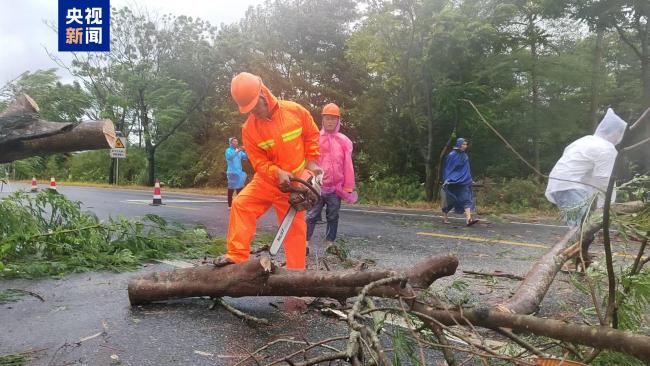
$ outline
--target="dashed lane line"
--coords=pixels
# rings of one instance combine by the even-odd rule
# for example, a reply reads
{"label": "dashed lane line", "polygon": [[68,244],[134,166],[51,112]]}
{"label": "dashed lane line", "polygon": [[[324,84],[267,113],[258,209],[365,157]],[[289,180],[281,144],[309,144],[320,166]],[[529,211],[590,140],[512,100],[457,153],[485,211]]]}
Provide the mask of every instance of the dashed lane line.
{"label": "dashed lane line", "polygon": [[[441,219],[443,217],[439,215],[428,214],[412,213],[399,212],[376,210],[370,210],[347,208],[341,208],[340,211],[353,212],[375,214],[383,214],[399,216],[422,217],[433,218],[437,218]],[[565,228],[568,226],[562,225],[547,224],[537,223],[532,223],[512,221],[507,221],[504,223],[522,225],[537,226],[548,227],[561,228]],[[465,218],[459,218],[451,217],[448,219],[455,220],[460,220],[465,221]]]}
{"label": "dashed lane line", "polygon": [[481,237],[460,235],[444,234],[439,233],[421,232],[417,232],[416,235],[436,237],[441,238],[458,239],[479,242],[483,242],[516,246],[539,248],[547,249],[550,248],[548,245],[533,243],[520,242],[504,240]]}
{"label": "dashed lane line", "polygon": [[[417,232],[416,235],[443,238],[456,239],[479,242],[499,244],[536,248],[543,249],[549,249],[550,246],[543,244],[537,243],[533,243],[521,242],[481,237],[461,235],[445,234],[440,233],[422,232]],[[635,258],[637,255],[620,252],[614,252],[612,256],[627,258]],[[595,252],[600,255],[604,255],[604,252]]]}

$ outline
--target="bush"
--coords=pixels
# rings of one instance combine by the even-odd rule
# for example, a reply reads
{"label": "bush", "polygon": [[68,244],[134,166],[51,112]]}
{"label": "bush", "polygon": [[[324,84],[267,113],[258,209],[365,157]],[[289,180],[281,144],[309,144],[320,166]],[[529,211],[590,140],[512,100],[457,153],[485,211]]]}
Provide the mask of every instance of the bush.
{"label": "bush", "polygon": [[[504,212],[519,212],[533,210],[549,210],[553,207],[546,199],[544,195],[545,185],[537,183],[532,179],[515,179],[485,180],[482,185],[474,188],[475,201],[479,209],[489,207]],[[426,199],[424,184],[419,182],[416,178],[398,177],[390,177],[367,182],[358,182],[358,188],[360,203],[382,204],[424,203]]]}
{"label": "bush", "polygon": [[495,207],[498,211],[517,212],[532,210],[548,210],[553,208],[544,196],[545,184],[538,183],[531,179],[511,178],[513,179],[485,180],[483,187],[479,187],[475,190],[476,202],[477,206],[481,207],[490,206]]}
{"label": "bush", "polygon": [[368,182],[358,182],[357,188],[359,195],[360,203],[399,203],[425,201],[426,197],[423,185],[413,178],[399,177],[389,177],[382,179],[375,180]]}
{"label": "bush", "polygon": [[110,162],[106,151],[89,151],[73,155],[69,158],[67,163],[68,169],[68,178],[74,181],[97,182],[102,182],[104,183],[108,181],[108,177]]}

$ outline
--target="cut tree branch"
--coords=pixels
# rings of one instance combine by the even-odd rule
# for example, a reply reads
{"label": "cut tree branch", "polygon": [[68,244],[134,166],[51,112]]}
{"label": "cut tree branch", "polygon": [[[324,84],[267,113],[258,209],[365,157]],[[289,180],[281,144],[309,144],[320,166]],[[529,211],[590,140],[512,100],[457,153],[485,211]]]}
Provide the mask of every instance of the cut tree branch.
{"label": "cut tree branch", "polygon": [[[603,226],[603,220],[598,220],[590,223],[588,227],[580,232],[576,229],[571,230],[543,256],[537,261],[529,271],[513,296],[505,302],[496,306],[501,311],[519,314],[531,314],[537,311],[557,273],[565,262],[581,253],[583,246],[591,241],[593,237]],[[624,204],[612,204],[612,210],[621,213],[636,213],[644,207],[641,202],[629,202]]]}
{"label": "cut tree branch", "polygon": [[411,308],[415,315],[421,314],[432,318],[446,325],[455,325],[478,326],[495,330],[504,327],[517,332],[526,332],[563,341],[585,345],[601,349],[625,353],[633,356],[646,363],[650,363],[650,337],[643,335],[602,326],[588,326],[550,319],[544,319],[526,315],[511,314],[492,310],[485,308],[462,311],[439,310],[419,302],[415,302]]}
{"label": "cut tree branch", "polygon": [[5,163],[33,156],[88,150],[107,149],[115,146],[116,137],[113,122],[107,119],[74,123],[53,122],[41,119],[38,106],[34,100],[27,95],[22,95],[15,100],[4,112],[0,113],[0,163]]}
{"label": "cut tree branch", "polygon": [[[152,273],[131,278],[128,285],[129,301],[134,305],[177,298],[206,296],[215,297],[228,296],[232,297],[253,296],[297,296],[326,297],[341,299],[357,296],[364,286],[373,282],[396,275],[395,271],[370,271],[366,272],[346,271],[318,272],[292,271],[272,266],[268,257],[260,257],[241,263],[219,268],[212,266],[207,266]],[[410,286],[417,288],[428,288],[436,279],[454,274],[458,264],[457,258],[448,256],[433,256],[424,259],[413,267],[403,271]],[[412,295],[397,285],[374,287],[368,295],[384,297],[408,296]]]}
{"label": "cut tree branch", "polygon": [[[521,314],[531,314],[536,312],[545,296],[557,273],[565,262],[571,257],[571,253],[567,250],[575,240],[579,229],[572,229],[543,256],[538,260],[528,272],[513,296],[504,303],[497,305],[497,308],[503,311]],[[601,228],[599,224],[587,230],[585,237],[590,237]],[[579,251],[573,251],[575,254]]]}
{"label": "cut tree branch", "polygon": [[637,148],[649,142],[650,142],[650,137],[649,137],[634,144],[626,147],[623,149],[622,150],[623,152],[627,152]]}
{"label": "cut tree branch", "polygon": [[633,131],[633,130],[639,126],[640,126],[641,122],[644,121],[650,112],[650,108],[647,108],[641,116],[630,126],[629,130]]}

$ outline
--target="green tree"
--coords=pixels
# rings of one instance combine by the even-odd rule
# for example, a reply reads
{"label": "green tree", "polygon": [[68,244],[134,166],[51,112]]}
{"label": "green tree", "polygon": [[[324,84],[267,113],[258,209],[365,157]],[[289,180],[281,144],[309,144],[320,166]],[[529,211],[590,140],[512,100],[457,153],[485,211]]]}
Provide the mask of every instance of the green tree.
{"label": "green tree", "polygon": [[77,58],[71,68],[76,75],[84,79],[88,88],[94,91],[100,112],[116,119],[119,128],[124,130],[127,137],[134,131],[137,135],[139,145],[144,145],[147,156],[148,184],[154,185],[156,161],[156,150],[205,107],[206,100],[213,92],[213,75],[218,64],[213,63],[214,50],[212,46],[214,30],[207,22],[182,16],[165,15],[157,21],[147,14],[138,14],[126,8],[112,10],[111,49],[108,53]]}

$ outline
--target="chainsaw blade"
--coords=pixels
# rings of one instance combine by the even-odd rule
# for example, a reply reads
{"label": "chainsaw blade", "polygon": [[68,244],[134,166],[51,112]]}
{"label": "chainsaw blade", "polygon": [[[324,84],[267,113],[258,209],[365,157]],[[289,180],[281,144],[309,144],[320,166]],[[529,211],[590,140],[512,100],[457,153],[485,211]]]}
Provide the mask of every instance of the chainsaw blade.
{"label": "chainsaw blade", "polygon": [[288,211],[283,220],[276,234],[269,251],[272,256],[277,254],[285,239],[290,228],[294,218],[296,214],[296,210],[292,206]]}

